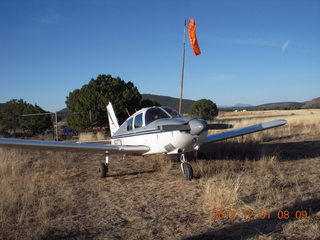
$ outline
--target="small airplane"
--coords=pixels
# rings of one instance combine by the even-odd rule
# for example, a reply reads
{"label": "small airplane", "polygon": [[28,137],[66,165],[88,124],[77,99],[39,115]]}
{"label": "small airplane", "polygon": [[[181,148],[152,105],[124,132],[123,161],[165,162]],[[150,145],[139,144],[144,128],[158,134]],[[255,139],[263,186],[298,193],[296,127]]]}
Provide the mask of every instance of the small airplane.
{"label": "small airplane", "polygon": [[111,102],[108,103],[107,110],[111,135],[111,139],[107,140],[100,140],[84,142],[63,142],[32,140],[8,139],[0,139],[0,146],[33,149],[42,149],[56,151],[95,152],[101,152],[105,153],[105,162],[100,164],[99,171],[101,177],[106,177],[107,175],[110,158],[112,154],[134,155],[165,154],[180,154],[181,168],[184,177],[188,180],[193,179],[193,170],[189,162],[190,159],[187,153],[196,153],[203,144],[215,142],[264,130],[284,125],[288,122],[282,119],[275,120],[219,133],[208,135],[208,129],[226,129],[234,127],[228,124],[208,124],[205,120],[182,116],[175,110],[169,107],[159,106],[144,108],[131,115],[120,127]]}

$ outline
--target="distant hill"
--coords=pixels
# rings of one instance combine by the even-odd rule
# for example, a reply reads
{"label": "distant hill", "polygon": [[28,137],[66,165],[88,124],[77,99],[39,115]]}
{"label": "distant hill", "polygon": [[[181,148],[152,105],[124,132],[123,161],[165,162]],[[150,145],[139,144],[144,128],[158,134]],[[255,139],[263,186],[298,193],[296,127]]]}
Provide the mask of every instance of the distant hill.
{"label": "distant hill", "polygon": [[301,108],[304,104],[305,103],[295,102],[278,102],[274,103],[269,103],[256,106],[251,107],[247,109],[256,110],[280,110],[293,109],[297,109]]}
{"label": "distant hill", "polygon": [[320,108],[320,97],[318,98],[316,98],[310,101],[302,102],[283,102],[269,103],[251,107],[247,108],[250,110],[278,110],[301,109],[301,108],[305,109]]}
{"label": "distant hill", "polygon": [[[150,94],[142,94],[142,98],[145,99],[151,99],[156,101],[160,104],[164,106],[168,106],[173,108],[177,110],[179,109],[179,98],[175,98],[167,96],[163,96]],[[182,101],[182,109],[184,113],[190,112],[189,111],[192,105],[195,101],[194,100],[184,99]]]}
{"label": "distant hill", "polygon": [[250,104],[244,104],[238,103],[240,104],[235,104],[235,105],[231,107],[233,108],[248,108],[254,106]]}
{"label": "distant hill", "polygon": [[[269,103],[256,106],[253,106],[249,104],[236,104],[233,106],[218,106],[219,109],[226,111],[232,111],[236,109],[257,110],[274,110],[297,109],[320,109],[320,97],[319,97],[311,100],[312,101],[300,102],[283,102]],[[163,96],[150,94],[142,94],[142,99],[152,99],[158,102],[162,105],[171,107],[178,110],[179,106],[179,99],[167,96]],[[187,99],[183,99],[183,113],[189,112],[190,108],[195,101]],[[68,114],[68,109],[64,108],[59,111],[61,113],[58,115],[64,119]],[[0,109],[4,104],[5,103],[0,103]]]}
{"label": "distant hill", "polygon": [[[302,102],[282,102],[268,103],[256,106],[255,106],[248,104],[236,104],[233,106],[218,106],[219,109],[224,110],[244,109],[249,110],[286,110],[306,108],[320,108],[320,97],[314,99],[310,101]],[[143,99],[152,99],[158,102],[162,105],[169,106],[174,108],[178,110],[179,106],[179,100],[180,99],[171,97],[149,94],[142,94]],[[193,100],[183,99],[183,112],[188,112],[191,106],[195,101]]]}
{"label": "distant hill", "polygon": [[320,108],[320,97],[313,99],[310,101],[306,103],[301,107],[303,108],[311,109],[314,108]]}
{"label": "distant hill", "polygon": [[69,112],[68,108],[64,108],[58,111],[58,116],[62,119],[60,120],[66,121],[67,118],[69,114]]}

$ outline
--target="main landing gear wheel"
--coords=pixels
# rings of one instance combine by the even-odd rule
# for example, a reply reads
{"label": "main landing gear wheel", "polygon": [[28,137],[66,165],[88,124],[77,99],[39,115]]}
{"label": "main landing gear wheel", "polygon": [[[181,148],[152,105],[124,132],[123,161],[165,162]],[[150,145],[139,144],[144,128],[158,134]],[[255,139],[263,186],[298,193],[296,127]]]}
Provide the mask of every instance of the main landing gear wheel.
{"label": "main landing gear wheel", "polygon": [[182,172],[184,177],[185,177],[186,180],[192,180],[193,176],[193,170],[190,164],[191,163],[185,162],[183,163],[181,163]]}
{"label": "main landing gear wheel", "polygon": [[101,178],[105,178],[107,174],[108,170],[108,165],[105,163],[101,163],[99,169],[100,176]]}
{"label": "main landing gear wheel", "polygon": [[188,161],[187,162],[186,158],[184,154],[181,154],[180,158],[181,164],[181,168],[183,175],[184,176],[186,180],[191,180],[193,177],[193,171],[192,167]]}

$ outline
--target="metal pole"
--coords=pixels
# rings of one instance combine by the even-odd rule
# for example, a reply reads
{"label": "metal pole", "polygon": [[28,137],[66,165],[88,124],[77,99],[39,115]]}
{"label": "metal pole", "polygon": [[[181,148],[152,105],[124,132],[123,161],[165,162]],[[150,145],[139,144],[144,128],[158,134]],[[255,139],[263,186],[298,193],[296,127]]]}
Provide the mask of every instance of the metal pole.
{"label": "metal pole", "polygon": [[55,122],[56,128],[55,129],[56,137],[56,141],[60,140],[59,139],[58,134],[58,123],[57,112],[55,112]]}
{"label": "metal pole", "polygon": [[186,27],[187,19],[185,19],[184,22],[184,39],[183,48],[182,65],[182,70],[181,79],[180,94],[179,111],[180,114],[182,114],[182,96],[183,88],[184,72],[185,57],[185,53],[186,37]]}
{"label": "metal pole", "polygon": [[52,132],[53,134],[53,140],[55,141],[56,140],[55,135],[55,120],[54,122],[53,117],[51,114],[51,119],[53,127],[52,131],[53,130]]}

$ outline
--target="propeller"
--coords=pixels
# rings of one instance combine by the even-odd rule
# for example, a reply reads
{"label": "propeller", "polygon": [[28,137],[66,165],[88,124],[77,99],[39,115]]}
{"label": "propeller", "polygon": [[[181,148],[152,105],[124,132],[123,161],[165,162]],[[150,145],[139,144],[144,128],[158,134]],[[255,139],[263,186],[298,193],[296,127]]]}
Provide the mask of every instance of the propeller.
{"label": "propeller", "polygon": [[158,128],[162,130],[169,131],[189,131],[190,129],[190,127],[188,123],[184,123],[186,124],[181,124],[165,125],[159,126]]}
{"label": "propeller", "polygon": [[210,130],[214,129],[212,130],[227,129],[235,127],[231,124],[207,124],[206,129],[209,129],[207,130],[212,129]]}
{"label": "propeller", "polygon": [[200,134],[202,131],[206,129],[207,123],[206,121],[197,119],[192,119],[186,123],[180,124],[170,124],[158,126],[159,129],[167,131],[190,131],[191,134],[196,135]]}
{"label": "propeller", "polygon": [[196,135],[200,134],[202,131],[212,129],[216,129],[214,130],[221,129],[226,129],[233,128],[233,125],[229,124],[208,124],[205,120],[193,119],[188,122],[189,123],[180,124],[164,125],[158,126],[158,129],[166,131],[190,131],[191,134]]}

